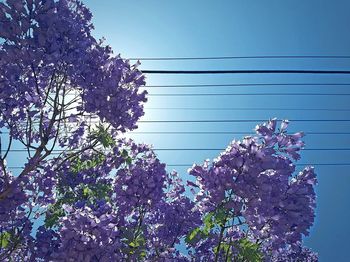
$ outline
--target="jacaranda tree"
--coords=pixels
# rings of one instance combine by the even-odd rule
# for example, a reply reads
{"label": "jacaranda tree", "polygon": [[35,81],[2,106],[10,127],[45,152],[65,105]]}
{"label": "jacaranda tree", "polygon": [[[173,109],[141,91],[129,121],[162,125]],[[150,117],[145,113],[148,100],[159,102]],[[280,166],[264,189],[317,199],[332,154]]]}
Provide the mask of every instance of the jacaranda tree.
{"label": "jacaranda tree", "polygon": [[[273,119],[256,127],[256,137],[246,137],[241,141],[234,141],[212,163],[208,160],[202,165],[195,165],[188,171],[193,179],[185,183],[175,171],[169,173],[149,146],[121,138],[121,134],[136,128],[137,120],[144,114],[143,106],[147,94],[138,89],[145,84],[145,78],[136,66],[113,54],[111,48],[92,36],[91,12],[78,0],[7,0],[0,3],[0,123],[1,130],[0,153],[0,261],[317,261],[317,255],[302,245],[302,238],[307,235],[314,219],[315,197],[314,187],[316,180],[313,168],[308,167],[295,175],[295,163],[303,146],[302,133],[287,134],[287,120],[277,129],[277,120]],[[13,144],[21,144],[26,151],[26,159],[19,159],[23,168],[17,172],[11,172],[6,160],[13,151]]]}

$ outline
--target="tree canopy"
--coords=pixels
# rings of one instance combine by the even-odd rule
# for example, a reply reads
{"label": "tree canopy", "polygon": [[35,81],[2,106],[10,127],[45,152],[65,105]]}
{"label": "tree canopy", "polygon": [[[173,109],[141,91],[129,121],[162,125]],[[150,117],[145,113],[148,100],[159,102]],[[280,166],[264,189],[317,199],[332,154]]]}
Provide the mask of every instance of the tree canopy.
{"label": "tree canopy", "polygon": [[[256,136],[246,137],[239,141],[234,141],[213,161],[207,160],[201,165],[193,165],[189,170],[191,181],[184,181],[176,171],[169,172],[150,146],[121,138],[121,134],[137,128],[137,121],[144,113],[147,92],[139,90],[145,83],[145,77],[137,68],[138,64],[130,65],[129,61],[114,55],[110,46],[92,36],[92,15],[82,2],[74,0],[7,0],[0,4],[0,124],[1,129],[0,156],[0,261],[317,261],[317,254],[302,245],[302,236],[307,236],[314,221],[316,175],[312,167],[306,167],[296,175],[296,162],[304,145],[302,141],[303,133],[288,134],[286,120],[277,128],[278,121],[274,119],[256,126]],[[27,156],[23,161],[23,168],[18,172],[11,171],[6,162],[15,142],[24,146]]]}

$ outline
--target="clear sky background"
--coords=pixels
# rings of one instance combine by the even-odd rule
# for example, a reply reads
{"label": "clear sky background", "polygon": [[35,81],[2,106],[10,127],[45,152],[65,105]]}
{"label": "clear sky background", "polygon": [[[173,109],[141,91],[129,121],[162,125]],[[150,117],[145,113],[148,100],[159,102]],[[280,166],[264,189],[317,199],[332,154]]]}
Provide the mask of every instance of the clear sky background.
{"label": "clear sky background", "polygon": [[[272,55],[350,55],[350,0],[263,0],[239,0],[214,1],[196,0],[159,1],[83,0],[92,11],[96,37],[104,36],[115,52],[125,58],[168,57],[249,56]],[[273,117],[288,119],[349,119],[350,96],[297,96],[284,95],[280,96],[212,96],[184,97],[150,96],[143,120],[259,119],[266,120]],[[305,238],[305,243],[320,255],[320,261],[349,261],[350,210],[349,205],[350,165],[338,166],[316,166],[319,183],[317,187],[317,218],[310,237]],[[257,122],[247,123],[140,123],[139,128],[132,136],[136,141],[154,144],[154,148],[225,148],[232,139],[240,139],[243,135],[237,134],[148,134],[136,132],[205,131],[219,131],[251,133]],[[141,69],[198,70],[225,69],[350,69],[350,59],[239,59],[235,60],[157,61],[142,61]],[[331,75],[147,75],[147,85],[226,84],[274,83],[350,83],[350,76]],[[148,87],[149,94],[204,93],[267,93],[271,92],[342,93],[350,93],[349,86],[322,85],[302,86],[192,87]],[[182,164],[201,163],[204,159],[216,157],[220,151],[159,151],[158,156],[167,164]],[[348,134],[328,135],[311,134],[305,137],[306,148],[350,148],[350,139]],[[350,163],[350,150],[338,151],[304,151],[300,163]],[[290,131],[321,132],[349,132],[350,122],[291,122]],[[183,110],[168,109],[173,107],[202,108],[249,108],[250,110]],[[188,167],[175,167],[186,181]],[[303,110],[302,109],[334,109],[339,111]],[[18,158],[13,158],[8,160],[15,165]],[[263,110],[259,108],[275,108],[279,110]]]}

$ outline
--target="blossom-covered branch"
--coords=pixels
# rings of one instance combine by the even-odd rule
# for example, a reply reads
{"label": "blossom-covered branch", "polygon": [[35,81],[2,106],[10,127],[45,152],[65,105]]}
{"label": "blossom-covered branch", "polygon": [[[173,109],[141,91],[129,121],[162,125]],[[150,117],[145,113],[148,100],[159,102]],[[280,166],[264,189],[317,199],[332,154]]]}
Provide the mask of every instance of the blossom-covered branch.
{"label": "blossom-covered branch", "polygon": [[[205,161],[203,165],[195,165],[188,171],[194,178],[185,184],[176,171],[168,172],[150,146],[121,138],[121,134],[136,128],[138,119],[144,114],[143,105],[146,100],[146,92],[139,89],[145,84],[145,78],[136,66],[113,54],[111,48],[93,37],[90,11],[78,0],[7,0],[0,4],[0,128],[9,132],[0,134],[0,261],[7,261],[317,261],[317,255],[302,245],[302,237],[307,235],[314,220],[316,178],[312,167],[306,167],[297,174],[295,164],[304,145],[301,133],[287,134],[288,121],[282,121],[280,128],[276,130],[277,120],[273,119],[256,127],[256,137],[246,137],[241,141],[234,141],[213,161]],[[27,158],[23,162],[23,170],[11,173],[6,162],[15,142],[25,147]]]}

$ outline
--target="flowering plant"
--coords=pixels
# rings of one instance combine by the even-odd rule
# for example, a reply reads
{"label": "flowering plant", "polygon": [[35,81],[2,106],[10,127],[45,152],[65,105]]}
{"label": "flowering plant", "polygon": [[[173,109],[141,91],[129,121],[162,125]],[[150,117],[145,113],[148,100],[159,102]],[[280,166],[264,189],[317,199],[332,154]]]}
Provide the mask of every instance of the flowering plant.
{"label": "flowering plant", "polygon": [[[2,144],[0,140],[0,261],[317,261],[317,255],[301,244],[303,235],[307,235],[314,218],[316,180],[313,168],[307,167],[295,176],[295,163],[303,146],[302,133],[286,134],[287,121],[283,121],[277,132],[275,119],[256,127],[257,137],[246,137],[241,141],[233,141],[223,153],[211,163],[207,161],[202,165],[194,165],[188,172],[195,178],[185,184],[175,171],[168,173],[150,146],[119,138],[121,134],[137,128],[136,123],[143,114],[143,105],[146,101],[146,93],[138,89],[145,84],[145,77],[136,65],[130,65],[128,61],[113,55],[111,48],[91,35],[91,12],[79,0],[7,0],[0,4],[0,122]],[[14,144],[24,146],[27,157],[21,172],[11,173],[6,161]],[[192,195],[185,189],[191,189]]]}

